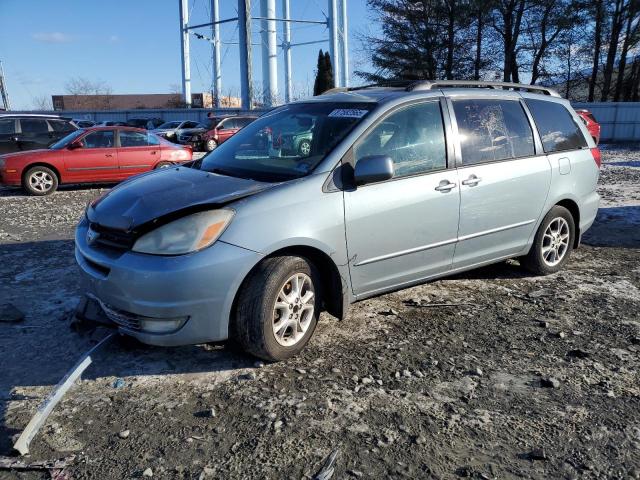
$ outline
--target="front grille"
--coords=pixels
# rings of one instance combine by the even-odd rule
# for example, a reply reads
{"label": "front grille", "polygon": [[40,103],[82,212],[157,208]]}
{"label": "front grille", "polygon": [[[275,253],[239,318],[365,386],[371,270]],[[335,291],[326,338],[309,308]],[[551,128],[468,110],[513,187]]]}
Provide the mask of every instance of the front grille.
{"label": "front grille", "polygon": [[140,320],[136,315],[112,308],[93,295],[88,295],[98,302],[108,319],[121,326],[130,330],[139,331],[141,330]]}
{"label": "front grille", "polygon": [[136,239],[135,235],[131,232],[105,227],[93,223],[90,225],[90,229],[98,233],[98,236],[94,243],[96,244],[122,250],[130,250],[133,246]]}

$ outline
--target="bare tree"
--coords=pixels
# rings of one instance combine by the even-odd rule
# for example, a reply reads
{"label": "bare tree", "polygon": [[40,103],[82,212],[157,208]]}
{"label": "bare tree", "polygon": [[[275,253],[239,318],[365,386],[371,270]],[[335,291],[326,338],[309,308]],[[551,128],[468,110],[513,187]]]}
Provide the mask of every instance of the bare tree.
{"label": "bare tree", "polygon": [[519,50],[518,47],[522,26],[522,22],[525,11],[527,7],[527,0],[498,0],[497,7],[492,26],[501,38],[503,49],[503,79],[506,83],[510,81],[519,82],[519,71],[517,55]]}
{"label": "bare tree", "polygon": [[84,109],[109,109],[111,105],[112,90],[109,85],[102,81],[94,81],[81,77],[73,77],[66,83],[65,88],[67,94],[77,97],[75,102],[78,107]]}
{"label": "bare tree", "polygon": [[603,84],[601,94],[601,101],[607,101],[609,96],[615,65],[615,61],[617,54],[619,39],[624,23],[627,11],[629,7],[629,0],[613,0],[614,8],[611,16],[610,33],[608,40],[608,45],[606,61],[603,71]]}
{"label": "bare tree", "polygon": [[34,97],[33,97],[32,101],[33,109],[40,111],[53,111],[53,106],[51,97],[46,95],[39,95]]}
{"label": "bare tree", "polygon": [[618,71],[613,101],[618,101],[623,94],[623,89],[629,82],[625,85],[626,66],[627,56],[629,52],[638,42],[638,31],[640,24],[640,20],[638,16],[640,9],[640,0],[630,0],[627,15],[626,26],[623,44],[618,65]]}

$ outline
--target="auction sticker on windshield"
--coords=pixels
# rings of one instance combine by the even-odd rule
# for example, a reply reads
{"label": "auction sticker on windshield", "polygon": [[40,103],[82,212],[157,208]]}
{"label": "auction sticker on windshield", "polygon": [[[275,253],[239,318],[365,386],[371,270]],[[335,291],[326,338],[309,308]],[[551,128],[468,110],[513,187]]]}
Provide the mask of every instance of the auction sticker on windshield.
{"label": "auction sticker on windshield", "polygon": [[353,109],[334,109],[327,117],[333,117],[360,118],[367,114],[369,110]]}

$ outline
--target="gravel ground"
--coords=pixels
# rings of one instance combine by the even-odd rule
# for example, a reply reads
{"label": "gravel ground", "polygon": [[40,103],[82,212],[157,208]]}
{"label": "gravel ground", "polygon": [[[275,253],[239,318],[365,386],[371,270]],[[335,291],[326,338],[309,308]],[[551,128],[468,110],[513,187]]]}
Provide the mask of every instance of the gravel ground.
{"label": "gravel ground", "polygon": [[[344,322],[323,315],[312,341],[301,355],[285,363],[266,365],[221,346],[207,345],[168,349],[149,347],[119,338],[98,355],[81,382],[69,392],[33,443],[30,460],[61,458],[75,452],[77,461],[67,468],[68,478],[124,479],[152,475],[156,478],[310,478],[332,451],[338,451],[334,478],[511,478],[640,478],[640,385],[638,376],[640,339],[640,151],[605,148],[600,189],[602,205],[597,221],[563,272],[547,277],[532,277],[511,261],[354,304]],[[73,255],[73,227],[87,202],[102,192],[103,188],[67,187],[47,198],[25,197],[16,189],[0,189],[0,303],[10,301],[27,314],[23,323],[0,325],[0,455],[9,455],[13,437],[25,427],[39,403],[82,353],[108,332],[102,329],[80,333],[70,330],[69,317],[80,295]],[[0,472],[0,478],[51,478],[47,472]]]}

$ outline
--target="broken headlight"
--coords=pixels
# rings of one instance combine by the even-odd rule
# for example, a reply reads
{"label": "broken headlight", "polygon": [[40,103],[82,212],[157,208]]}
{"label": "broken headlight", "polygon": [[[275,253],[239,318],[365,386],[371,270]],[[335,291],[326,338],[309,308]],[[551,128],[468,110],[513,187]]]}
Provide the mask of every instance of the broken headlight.
{"label": "broken headlight", "polygon": [[200,250],[211,245],[219,238],[233,218],[234,212],[229,209],[221,209],[195,213],[161,226],[139,238],[134,245],[132,250],[136,252],[159,255],[175,255],[184,254]]}

